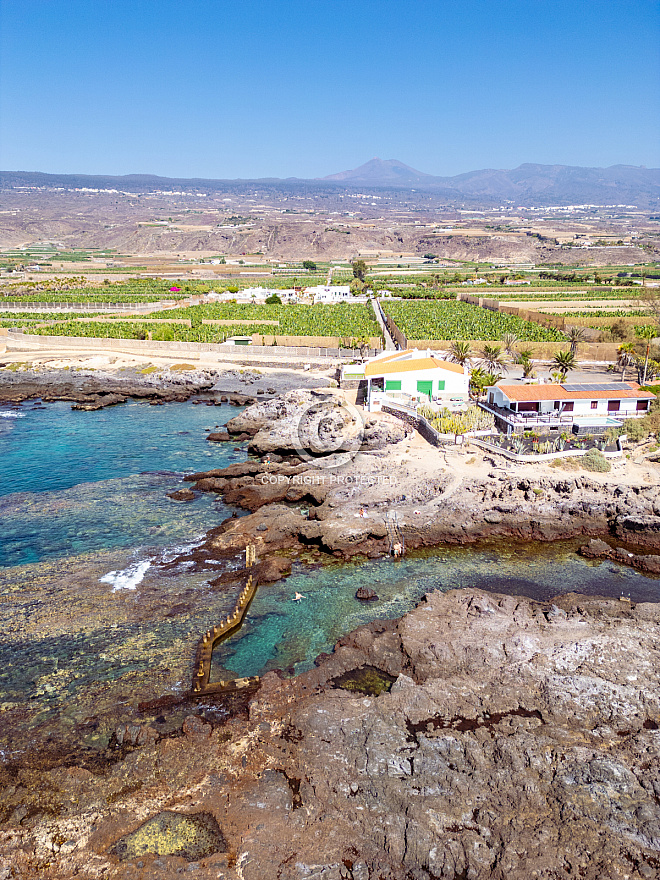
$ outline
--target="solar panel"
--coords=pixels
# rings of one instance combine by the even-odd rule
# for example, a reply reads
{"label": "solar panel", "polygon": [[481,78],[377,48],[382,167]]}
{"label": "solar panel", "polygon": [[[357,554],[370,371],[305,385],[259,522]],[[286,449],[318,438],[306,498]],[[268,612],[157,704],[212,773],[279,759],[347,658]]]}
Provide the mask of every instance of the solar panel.
{"label": "solar panel", "polygon": [[574,385],[562,384],[562,388],[568,393],[589,392],[595,392],[602,391],[606,392],[615,391],[628,391],[632,390],[631,386],[627,383],[621,382],[616,383],[608,383],[576,384]]}

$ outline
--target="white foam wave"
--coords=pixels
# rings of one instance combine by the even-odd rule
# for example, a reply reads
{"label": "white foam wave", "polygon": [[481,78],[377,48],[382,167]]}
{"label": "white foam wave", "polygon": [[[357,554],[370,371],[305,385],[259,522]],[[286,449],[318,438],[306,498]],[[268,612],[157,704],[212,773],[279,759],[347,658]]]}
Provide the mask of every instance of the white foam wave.
{"label": "white foam wave", "polygon": [[26,415],[23,413],[12,411],[0,411],[0,418],[8,418],[12,419],[17,418],[22,418]]}
{"label": "white foam wave", "polygon": [[177,557],[187,555],[193,550],[201,546],[204,540],[205,535],[200,535],[191,542],[164,549],[161,554],[159,561],[161,563],[168,563],[174,561]]}
{"label": "white foam wave", "polygon": [[100,583],[107,583],[113,586],[112,592],[116,592],[122,590],[135,590],[142,581],[146,572],[151,565],[151,561],[144,561],[135,563],[120,571],[112,571],[100,578]]}

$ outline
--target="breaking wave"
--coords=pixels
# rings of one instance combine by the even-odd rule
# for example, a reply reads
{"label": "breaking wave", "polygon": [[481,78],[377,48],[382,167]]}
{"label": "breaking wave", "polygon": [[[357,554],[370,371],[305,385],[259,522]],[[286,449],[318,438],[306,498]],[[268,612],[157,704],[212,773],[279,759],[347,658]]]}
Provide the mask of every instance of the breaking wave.
{"label": "breaking wave", "polygon": [[152,564],[149,560],[135,563],[120,571],[112,571],[100,578],[100,582],[111,584],[113,588],[111,592],[116,592],[122,590],[135,590],[142,581],[146,572]]}

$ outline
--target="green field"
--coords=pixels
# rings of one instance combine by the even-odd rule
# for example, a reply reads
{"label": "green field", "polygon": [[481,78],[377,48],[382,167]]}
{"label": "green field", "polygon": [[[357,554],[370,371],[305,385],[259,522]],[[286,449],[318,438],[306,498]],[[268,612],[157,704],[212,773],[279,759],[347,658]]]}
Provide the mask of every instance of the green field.
{"label": "green field", "polygon": [[[54,335],[111,338],[144,338],[150,333],[153,340],[186,341],[219,343],[231,336],[239,335],[306,336],[332,336],[347,340],[351,338],[380,337],[380,330],[371,309],[366,304],[312,305],[260,305],[224,303],[158,312],[148,317],[162,319],[186,318],[192,321],[192,328],[175,324],[149,323],[147,317],[140,322],[128,320],[103,320],[86,323],[72,319],[62,320],[40,329],[32,327],[31,331],[40,335]],[[201,320],[227,320],[256,321],[260,319],[280,321],[279,326],[254,323],[222,325],[203,325]]]}
{"label": "green field", "polygon": [[383,310],[390,316],[408,339],[431,340],[501,340],[505,333],[513,333],[522,341],[562,341],[566,338],[560,331],[543,327],[538,324],[510,315],[488,310],[468,303],[447,301],[428,302],[392,302],[382,301]]}
{"label": "green field", "polygon": [[[271,328],[258,324],[252,332],[298,336],[380,336],[380,330],[372,310],[368,304],[354,303],[305,305],[301,304],[277,305],[238,304],[229,302],[175,309],[154,313],[152,318],[190,318],[194,327],[200,325],[202,320],[279,320],[279,327]],[[241,335],[247,335],[247,331],[243,331]]]}

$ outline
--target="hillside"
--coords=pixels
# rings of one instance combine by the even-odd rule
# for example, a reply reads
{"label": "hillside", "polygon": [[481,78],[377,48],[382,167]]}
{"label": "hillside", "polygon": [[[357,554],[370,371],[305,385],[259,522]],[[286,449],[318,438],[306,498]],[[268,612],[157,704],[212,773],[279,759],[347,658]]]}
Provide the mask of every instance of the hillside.
{"label": "hillside", "polygon": [[168,192],[198,194],[234,193],[238,195],[250,193],[260,197],[290,198],[304,194],[307,198],[327,200],[351,194],[357,188],[369,191],[391,190],[399,198],[418,200],[420,192],[429,193],[437,203],[491,206],[511,202],[524,206],[545,206],[582,204],[605,205],[631,205],[650,210],[660,210],[660,169],[623,165],[601,168],[525,163],[514,169],[483,169],[447,177],[434,176],[417,170],[395,159],[385,160],[374,158],[355,169],[340,172],[315,180],[298,179],[222,180],[168,178],[144,174],[117,176],[5,171],[0,173],[0,189],[34,188],[53,189],[98,189],[131,193]]}

